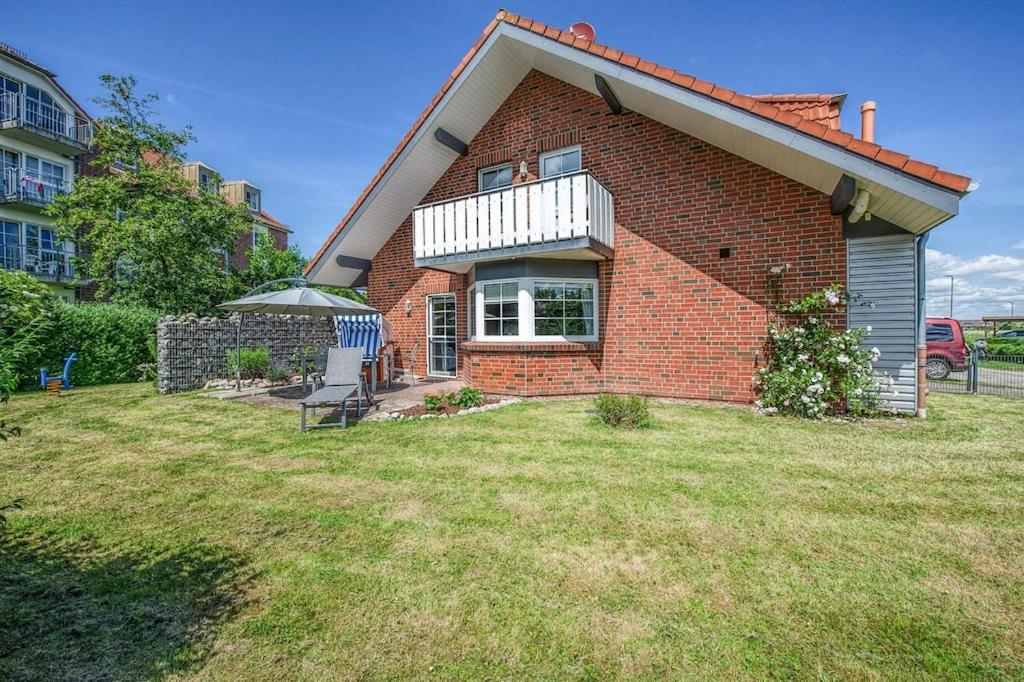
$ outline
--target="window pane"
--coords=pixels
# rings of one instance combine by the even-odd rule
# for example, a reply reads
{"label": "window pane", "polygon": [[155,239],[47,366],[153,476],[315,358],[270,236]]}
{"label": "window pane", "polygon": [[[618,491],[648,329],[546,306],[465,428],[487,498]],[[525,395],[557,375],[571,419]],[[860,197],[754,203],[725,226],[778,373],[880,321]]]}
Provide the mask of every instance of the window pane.
{"label": "window pane", "polygon": [[564,305],[565,309],[564,315],[567,317],[579,318],[585,316],[584,312],[583,303],[579,301],[566,301]]}
{"label": "window pane", "polygon": [[557,156],[544,158],[542,173],[543,177],[549,177],[561,174],[561,157]]}
{"label": "window pane", "polygon": [[498,301],[501,297],[501,284],[484,284],[484,295],[485,301]]}
{"label": "window pane", "polygon": [[565,321],[566,329],[566,335],[571,336],[587,336],[593,334],[592,320],[576,319],[569,319]]}
{"label": "window pane", "polygon": [[504,320],[502,324],[502,335],[507,336],[513,336],[518,334],[518,320]]}
{"label": "window pane", "polygon": [[559,319],[536,319],[535,330],[537,335],[545,336],[550,335],[561,335],[564,333],[563,328],[563,321]]}
{"label": "window pane", "polygon": [[508,186],[512,184],[512,169],[510,166],[498,170],[498,186]]}
{"label": "window pane", "polygon": [[507,300],[508,299],[516,300],[518,296],[518,284],[515,282],[507,282],[502,284],[502,298]]}
{"label": "window pane", "polygon": [[500,336],[501,324],[500,320],[494,319],[487,319],[485,322],[485,329],[484,334],[488,336]]}
{"label": "window pane", "polygon": [[535,316],[539,318],[561,318],[564,314],[563,303],[560,301],[535,301]]}
{"label": "window pane", "polygon": [[518,303],[504,302],[501,307],[503,309],[501,314],[503,318],[513,318],[518,317]]}
{"label": "window pane", "polygon": [[498,319],[501,315],[501,303],[486,303],[484,310],[484,317],[487,319]]}
{"label": "window pane", "polygon": [[580,169],[580,150],[574,150],[561,156],[561,172],[564,173],[574,172]]}

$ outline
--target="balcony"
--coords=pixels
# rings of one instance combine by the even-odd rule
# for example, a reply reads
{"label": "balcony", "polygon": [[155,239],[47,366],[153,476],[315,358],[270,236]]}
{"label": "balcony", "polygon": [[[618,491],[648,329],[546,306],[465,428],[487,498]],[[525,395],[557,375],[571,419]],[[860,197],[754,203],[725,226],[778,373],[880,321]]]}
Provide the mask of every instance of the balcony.
{"label": "balcony", "polygon": [[93,127],[92,123],[82,121],[60,109],[25,98],[23,94],[18,92],[0,93],[0,136],[7,136],[67,156],[74,156],[82,154],[90,148],[93,138]]}
{"label": "balcony", "polygon": [[25,271],[41,280],[55,282],[64,282],[73,280],[75,275],[72,260],[74,256],[74,252],[57,249],[48,249],[28,246],[23,244],[8,245],[0,246],[0,267],[6,270],[21,270]]}
{"label": "balcony", "polygon": [[413,210],[415,266],[465,273],[476,262],[526,256],[595,260],[610,258],[614,244],[614,204],[612,194],[588,170],[420,206]]}
{"label": "balcony", "polygon": [[0,175],[0,204],[17,204],[32,208],[41,208],[51,203],[56,196],[70,192],[69,184],[62,177],[38,173],[22,167],[5,167]]}

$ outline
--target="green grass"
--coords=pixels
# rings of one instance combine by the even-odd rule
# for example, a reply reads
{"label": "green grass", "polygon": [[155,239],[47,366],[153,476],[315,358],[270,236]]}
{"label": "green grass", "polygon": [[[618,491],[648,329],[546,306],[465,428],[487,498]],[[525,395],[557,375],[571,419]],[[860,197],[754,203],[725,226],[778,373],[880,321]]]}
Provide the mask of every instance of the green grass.
{"label": "green grass", "polygon": [[24,497],[25,510],[13,512],[0,560],[0,679],[175,679],[518,678],[1020,678],[1024,673],[1024,401],[981,396],[930,395],[929,420],[898,419],[865,423],[806,423],[724,406],[656,405],[651,429],[622,432],[596,424],[587,401],[528,403],[459,419],[371,424],[299,435],[297,413],[194,396],[157,397],[144,385],[75,389],[56,401],[37,394],[16,396],[4,414],[25,433],[0,448],[0,499]]}

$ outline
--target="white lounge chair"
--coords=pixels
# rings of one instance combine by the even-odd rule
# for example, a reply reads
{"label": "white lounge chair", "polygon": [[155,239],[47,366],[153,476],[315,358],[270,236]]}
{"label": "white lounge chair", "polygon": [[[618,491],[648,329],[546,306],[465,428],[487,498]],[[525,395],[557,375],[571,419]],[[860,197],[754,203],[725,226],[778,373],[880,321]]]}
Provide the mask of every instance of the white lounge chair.
{"label": "white lounge chair", "polygon": [[[324,386],[304,398],[300,401],[301,409],[300,431],[304,433],[307,429],[336,427],[343,428],[347,427],[347,418],[348,400],[355,395],[357,401],[356,406],[357,417],[361,415],[363,396],[367,394],[362,370],[362,348],[329,348],[326,370],[323,381]],[[306,410],[311,407],[314,415],[317,406],[341,406],[341,418],[340,423],[306,425]]]}

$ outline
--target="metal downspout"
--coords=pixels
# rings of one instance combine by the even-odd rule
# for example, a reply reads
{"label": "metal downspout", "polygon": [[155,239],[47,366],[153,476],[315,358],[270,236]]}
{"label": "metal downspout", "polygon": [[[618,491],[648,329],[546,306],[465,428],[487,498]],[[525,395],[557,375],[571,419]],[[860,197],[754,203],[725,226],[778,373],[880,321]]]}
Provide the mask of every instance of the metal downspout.
{"label": "metal downspout", "polygon": [[927,379],[925,369],[927,358],[926,319],[926,249],[929,233],[925,233],[917,237],[916,244],[917,307],[916,311],[917,333],[917,356],[916,417],[925,418],[926,414],[925,400],[927,391]]}

